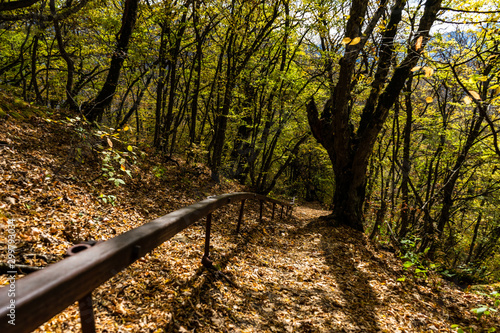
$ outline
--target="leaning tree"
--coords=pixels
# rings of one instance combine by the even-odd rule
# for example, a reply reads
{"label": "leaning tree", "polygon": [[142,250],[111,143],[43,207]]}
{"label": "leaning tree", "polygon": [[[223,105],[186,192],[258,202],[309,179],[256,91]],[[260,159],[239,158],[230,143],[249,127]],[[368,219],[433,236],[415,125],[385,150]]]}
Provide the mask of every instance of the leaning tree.
{"label": "leaning tree", "polygon": [[[335,176],[335,188],[332,217],[337,221],[358,230],[363,230],[363,207],[367,177],[366,173],[369,159],[378,136],[411,71],[415,68],[430,37],[430,30],[441,8],[441,0],[427,0],[423,6],[410,11],[406,0],[396,0],[390,8],[390,1],[383,0],[374,7],[370,7],[370,0],[353,0],[350,4],[349,14],[342,42],[345,46],[342,57],[335,61],[335,53],[328,49],[328,44],[332,48],[332,40],[324,30],[320,34],[323,48],[325,52],[326,71],[330,85],[329,98],[320,114],[313,98],[307,105],[308,120],[314,137],[327,150]],[[358,84],[362,78],[368,85],[367,97],[362,101],[358,98],[359,90]],[[418,22],[415,29],[406,29],[402,22],[404,13],[408,15],[408,22]],[[397,40],[404,38],[405,31],[410,34],[406,38],[408,42],[405,52]]]}

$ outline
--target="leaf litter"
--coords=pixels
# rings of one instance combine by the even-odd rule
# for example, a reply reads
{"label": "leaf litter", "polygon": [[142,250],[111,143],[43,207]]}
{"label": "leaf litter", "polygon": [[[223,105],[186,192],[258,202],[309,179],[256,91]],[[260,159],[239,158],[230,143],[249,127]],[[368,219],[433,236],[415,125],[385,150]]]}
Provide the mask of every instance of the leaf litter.
{"label": "leaf litter", "polygon": [[[469,309],[488,302],[483,296],[459,288],[433,274],[426,279],[417,279],[403,269],[401,260],[393,253],[379,248],[359,232],[340,226],[334,227],[319,217],[328,213],[316,205],[297,205],[291,217],[270,219],[271,207],[266,205],[263,223],[258,222],[258,204],[247,202],[243,226],[239,236],[235,234],[239,205],[231,205],[214,212],[210,253],[216,269],[208,270],[201,265],[204,243],[205,221],[200,221],[177,235],[93,291],[94,309],[97,329],[101,332],[451,332],[453,324],[474,328],[477,332],[500,326],[498,316],[478,319]],[[85,164],[71,155],[76,142],[74,132],[66,126],[34,117],[28,122],[0,120],[0,251],[4,263],[6,252],[6,224],[9,219],[16,219],[17,259],[19,264],[35,267],[43,267],[62,259],[68,247],[87,239],[106,240],[167,213],[213,195],[246,189],[231,182],[213,183],[206,168],[180,161],[179,165],[162,163],[160,159],[150,154],[133,167],[133,178],[120,188],[105,182],[91,182],[97,175],[90,155]],[[74,304],[38,328],[36,332],[80,332],[79,308]],[[99,197],[103,193],[117,197],[116,205],[105,204]],[[154,169],[160,163],[166,171],[160,177],[155,176]],[[0,275],[0,283],[7,285],[6,275]],[[397,280],[406,275],[406,281]]]}

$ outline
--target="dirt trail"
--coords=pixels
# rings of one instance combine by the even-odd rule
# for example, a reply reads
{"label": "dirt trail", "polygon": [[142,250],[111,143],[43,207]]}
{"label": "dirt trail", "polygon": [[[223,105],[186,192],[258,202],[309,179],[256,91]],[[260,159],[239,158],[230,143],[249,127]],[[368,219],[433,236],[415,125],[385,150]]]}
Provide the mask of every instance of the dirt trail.
{"label": "dirt trail", "polygon": [[[332,227],[317,217],[328,213],[314,207],[299,206],[294,211],[293,218],[267,222],[263,225],[256,225],[246,230],[245,243],[241,242],[232,251],[220,253],[215,259],[237,287],[219,277],[203,276],[197,281],[193,299],[187,303],[194,305],[191,314],[182,309],[175,314],[180,320],[174,330],[178,328],[200,332],[384,332],[451,332],[451,324],[460,324],[464,327],[472,325],[479,329],[480,325],[469,311],[470,303],[482,301],[475,295],[462,293],[436,277],[426,280],[414,280],[409,273],[401,269],[401,261],[390,252],[376,251],[366,240],[364,235],[344,227]],[[500,326],[497,321],[483,325],[487,327]],[[404,283],[396,280],[406,275],[410,275]]]}

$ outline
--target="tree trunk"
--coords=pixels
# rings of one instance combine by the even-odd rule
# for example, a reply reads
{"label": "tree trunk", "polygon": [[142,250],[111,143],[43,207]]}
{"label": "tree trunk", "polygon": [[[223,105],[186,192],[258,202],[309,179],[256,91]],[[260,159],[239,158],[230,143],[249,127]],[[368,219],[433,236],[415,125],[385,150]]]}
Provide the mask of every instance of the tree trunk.
{"label": "tree trunk", "polygon": [[402,174],[401,189],[402,194],[401,213],[401,222],[398,235],[399,239],[403,239],[407,233],[409,225],[409,177],[411,169],[410,149],[411,143],[411,138],[413,118],[413,107],[411,99],[412,75],[410,75],[405,90],[406,94],[405,98],[406,114],[406,122],[404,130],[403,149]]}
{"label": "tree trunk", "polygon": [[[215,121],[215,131],[213,141],[213,151],[210,160],[211,178],[218,182],[226,135],[228,117],[231,106],[233,91],[237,83],[236,81],[251,58],[270,33],[274,22],[278,15],[279,2],[274,5],[273,14],[269,16],[264,26],[257,31],[253,31],[256,35],[252,43],[242,51],[238,45],[238,37],[242,37],[241,44],[243,46],[243,40],[248,36],[239,36],[233,29],[229,29],[226,55],[227,57],[224,94],[221,109],[217,108],[217,115]],[[232,7],[232,15],[235,15],[235,3],[233,0]]]}
{"label": "tree trunk", "polygon": [[161,144],[161,138],[162,118],[164,107],[164,95],[165,79],[165,70],[167,63],[166,56],[167,42],[168,40],[167,35],[169,32],[169,27],[168,22],[164,22],[161,26],[162,27],[161,34],[161,38],[159,52],[158,56],[159,60],[159,67],[158,80],[156,88],[155,120],[155,125],[154,138],[153,145],[157,148],[159,148]]}
{"label": "tree trunk", "polygon": [[91,123],[102,117],[106,109],[110,106],[117,88],[120,72],[127,55],[129,41],[132,34],[136,19],[139,0],[126,0],[122,20],[122,24],[115,50],[112,57],[107,77],[105,82],[98,95],[91,102],[86,102],[83,108],[83,113]]}
{"label": "tree trunk", "polygon": [[[175,44],[170,48],[168,57],[169,79],[169,83],[168,87],[169,89],[167,109],[165,121],[162,125],[161,135],[162,134],[160,149],[165,153],[167,153],[169,144],[169,138],[173,131],[176,131],[172,127],[174,120],[174,107],[177,90],[177,70],[178,60],[180,53],[180,49],[182,40],[186,26],[187,8],[186,10],[181,17],[179,24],[180,26],[179,30],[175,34]],[[188,3],[184,4],[187,7]]]}
{"label": "tree trunk", "polygon": [[51,12],[54,17],[54,27],[55,35],[57,42],[58,48],[62,57],[66,63],[67,67],[66,95],[66,100],[65,104],[69,105],[70,109],[74,111],[78,110],[78,106],[72,94],[73,88],[73,80],[75,69],[74,63],[70,56],[65,49],[59,22],[56,18],[55,0],[50,0],[50,6]]}
{"label": "tree trunk", "polygon": [[[133,114],[138,112],[140,104],[144,95],[144,94],[148,87],[152,78],[153,74],[152,72],[151,74],[149,74],[143,87],[138,90],[138,93],[135,101],[130,109],[125,116],[121,121],[117,127],[117,129],[119,129],[123,128],[129,119]],[[136,130],[139,131],[139,127],[137,127]]]}
{"label": "tree trunk", "polygon": [[[41,104],[43,99],[40,92],[38,85],[37,78],[37,69],[36,61],[38,57],[37,53],[38,49],[39,34],[35,34],[33,40],[32,49],[31,70],[31,81],[30,85],[33,85],[33,89],[35,93],[36,102],[40,104]],[[1,70],[0,73],[1,75]]]}

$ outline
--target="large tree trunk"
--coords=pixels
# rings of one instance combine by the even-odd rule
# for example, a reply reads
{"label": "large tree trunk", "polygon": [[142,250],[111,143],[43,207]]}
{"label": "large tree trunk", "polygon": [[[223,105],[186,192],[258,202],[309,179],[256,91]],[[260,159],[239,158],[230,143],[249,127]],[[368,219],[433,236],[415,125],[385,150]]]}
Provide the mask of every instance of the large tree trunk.
{"label": "large tree trunk", "polygon": [[419,27],[408,49],[408,54],[392,72],[392,77],[388,77],[394,58],[394,40],[398,31],[398,27],[406,1],[400,0],[395,2],[385,29],[382,36],[378,54],[377,69],[372,82],[370,92],[362,111],[359,126],[355,132],[351,115],[352,88],[355,75],[355,70],[358,57],[366,42],[366,36],[370,36],[379,18],[374,17],[367,25],[365,31],[360,30],[367,14],[368,0],[353,0],[351,6],[350,14],[346,27],[346,36],[352,40],[361,36],[360,42],[346,45],[344,55],[339,62],[340,67],[337,82],[332,88],[330,100],[326,104],[320,117],[314,99],[307,106],[308,119],[313,134],[317,141],[324,146],[329,155],[335,176],[335,191],[333,201],[333,216],[338,222],[363,232],[363,205],[365,198],[366,176],[367,165],[377,137],[385,122],[387,117],[412,69],[417,63],[421,53],[429,38],[429,32],[441,6],[441,0],[430,0],[426,2],[425,8],[419,23]]}
{"label": "large tree trunk", "polygon": [[333,210],[332,214],[336,221],[349,226],[357,230],[363,231],[364,216],[362,211],[365,196],[366,174],[366,166],[358,166],[350,164],[352,165],[342,170],[334,169],[335,179],[335,191],[333,199]]}

